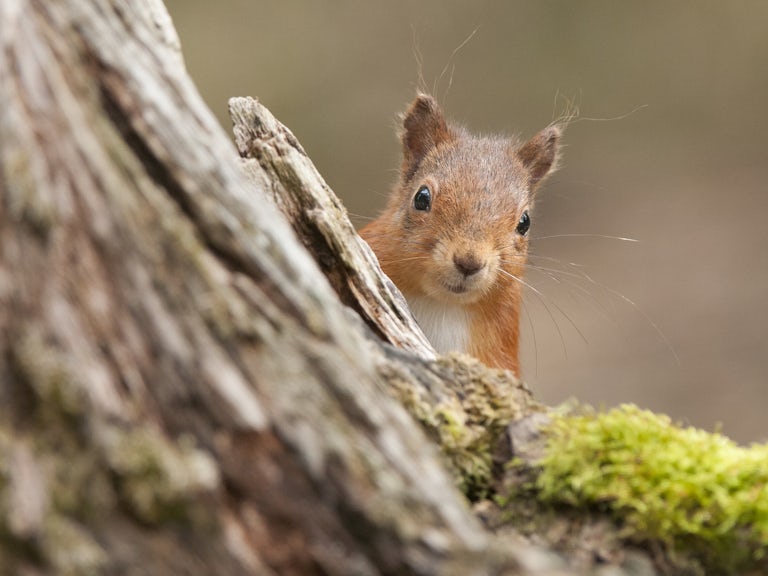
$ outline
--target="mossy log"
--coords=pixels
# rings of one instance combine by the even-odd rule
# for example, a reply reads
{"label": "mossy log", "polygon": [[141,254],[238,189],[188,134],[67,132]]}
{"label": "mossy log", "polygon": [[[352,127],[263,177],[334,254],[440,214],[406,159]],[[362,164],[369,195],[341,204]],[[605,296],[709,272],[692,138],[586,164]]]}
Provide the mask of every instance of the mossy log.
{"label": "mossy log", "polygon": [[[245,179],[236,150],[203,102],[185,70],[175,32],[160,1],[12,0],[0,3],[0,415],[0,574],[550,574],[551,563],[536,564],[528,546],[504,546],[482,527],[442,463],[434,444],[387,390],[420,386],[423,402],[453,397],[448,381],[474,378],[465,360],[438,361],[391,290],[377,306],[396,309],[404,352],[387,346],[348,309],[268,196],[272,186],[301,176],[299,159],[288,159],[257,186]],[[521,407],[532,402],[527,391],[502,378]],[[368,276],[383,284],[368,252]],[[324,205],[316,209],[330,218],[334,213]]]}
{"label": "mossy log", "polygon": [[[437,357],[337,201],[290,132],[252,99],[233,99],[237,151],[203,102],[185,70],[177,36],[160,0],[6,0],[0,4],[0,367],[0,574],[406,574],[423,575],[654,573],[643,555],[632,551],[616,527],[622,516],[588,502],[568,507],[545,489],[574,492],[568,484],[537,484],[550,435],[540,433],[553,420],[514,377],[462,356]],[[671,566],[662,546],[657,567]]]}

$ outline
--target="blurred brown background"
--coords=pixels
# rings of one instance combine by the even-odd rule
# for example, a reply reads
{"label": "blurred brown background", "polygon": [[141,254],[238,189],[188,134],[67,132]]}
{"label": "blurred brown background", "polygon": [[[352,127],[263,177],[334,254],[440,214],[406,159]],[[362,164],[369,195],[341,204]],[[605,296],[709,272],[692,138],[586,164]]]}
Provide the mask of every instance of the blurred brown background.
{"label": "blurred brown background", "polygon": [[[734,3],[711,0],[683,2],[460,1],[294,1],[290,2],[167,0],[182,41],[187,65],[207,101],[227,128],[226,100],[233,95],[255,95],[298,136],[317,166],[360,225],[377,213],[394,179],[399,156],[394,117],[413,96],[419,83],[419,56],[426,85],[440,98],[449,116],[480,132],[534,134],[575,101],[581,117],[567,129],[563,168],[546,184],[533,221],[533,264],[558,271],[532,270],[528,278],[545,296],[527,293],[523,372],[542,400],[553,404],[572,397],[604,407],[630,401],[711,430],[721,423],[724,433],[743,442],[768,439],[768,303],[768,119],[768,3],[759,0]],[[602,237],[630,237],[637,243]]]}

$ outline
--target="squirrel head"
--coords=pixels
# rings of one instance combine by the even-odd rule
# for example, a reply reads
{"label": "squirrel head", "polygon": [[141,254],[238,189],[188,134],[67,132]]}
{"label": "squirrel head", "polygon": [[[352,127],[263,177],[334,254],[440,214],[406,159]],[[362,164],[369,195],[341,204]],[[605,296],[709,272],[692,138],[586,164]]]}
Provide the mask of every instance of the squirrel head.
{"label": "squirrel head", "polygon": [[[556,166],[561,130],[557,125],[547,127],[524,144],[510,138],[473,136],[461,127],[448,123],[434,98],[420,93],[403,116],[401,138],[403,155],[400,178],[387,210],[389,218],[387,233],[396,235],[388,241],[397,244],[395,251],[382,259],[385,269],[405,293],[461,304],[478,302],[491,291],[508,283],[521,284],[514,279],[522,276],[527,257],[528,237],[535,191]],[[373,239],[378,245],[388,240]]]}

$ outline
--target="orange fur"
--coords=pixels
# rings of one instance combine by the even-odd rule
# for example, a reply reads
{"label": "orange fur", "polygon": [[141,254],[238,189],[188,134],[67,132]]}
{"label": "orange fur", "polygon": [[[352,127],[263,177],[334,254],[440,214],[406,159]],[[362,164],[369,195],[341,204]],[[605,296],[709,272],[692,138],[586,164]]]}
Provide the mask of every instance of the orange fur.
{"label": "orange fur", "polygon": [[403,158],[399,180],[383,213],[359,232],[375,252],[383,269],[405,296],[429,338],[434,342],[472,354],[490,366],[509,369],[519,376],[519,326],[523,276],[529,239],[519,226],[524,213],[530,214],[533,207],[534,192],[556,165],[560,128],[551,125],[522,145],[513,139],[473,136],[462,128],[448,123],[434,98],[419,94],[403,117]]}

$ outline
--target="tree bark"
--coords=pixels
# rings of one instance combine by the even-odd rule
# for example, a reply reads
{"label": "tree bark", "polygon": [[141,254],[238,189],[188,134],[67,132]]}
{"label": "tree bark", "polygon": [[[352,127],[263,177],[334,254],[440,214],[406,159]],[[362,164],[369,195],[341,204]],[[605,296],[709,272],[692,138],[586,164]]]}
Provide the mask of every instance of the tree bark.
{"label": "tree bark", "polygon": [[[325,261],[330,283],[268,197],[276,182],[302,178],[311,165],[304,156],[271,160],[275,172],[252,166],[255,183],[246,181],[232,145],[202,101],[184,69],[177,38],[163,5],[156,0],[6,0],[0,4],[0,499],[0,572],[31,574],[546,574],[554,565],[547,554],[524,544],[509,547],[487,532],[472,514],[433,444],[387,389],[426,407],[456,400],[461,383],[471,385],[485,369],[463,358],[438,360],[348,224],[343,225],[344,254],[353,256],[340,273]],[[482,385],[505,390],[509,415],[536,406],[526,390],[501,373]],[[339,222],[322,220],[344,211],[336,201],[310,206],[317,234],[337,238]],[[362,313],[368,328],[341,302]],[[383,344],[375,335],[386,337],[401,350]],[[312,191],[323,187],[320,180],[307,184]],[[330,255],[343,253],[329,243]]]}
{"label": "tree bark", "polygon": [[506,372],[491,370],[464,356],[437,357],[335,198],[289,131],[252,99],[232,100],[237,151],[206,107],[185,70],[178,39],[161,0],[5,0],[0,5],[0,552],[1,574],[296,574],[533,575],[578,573],[561,556],[507,528],[496,535],[481,522],[491,505],[485,498],[504,474],[510,436],[518,444],[516,455],[524,459],[520,430],[546,416],[526,387]]}

